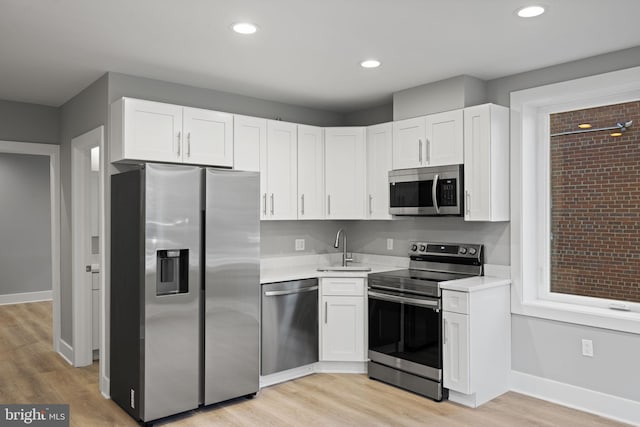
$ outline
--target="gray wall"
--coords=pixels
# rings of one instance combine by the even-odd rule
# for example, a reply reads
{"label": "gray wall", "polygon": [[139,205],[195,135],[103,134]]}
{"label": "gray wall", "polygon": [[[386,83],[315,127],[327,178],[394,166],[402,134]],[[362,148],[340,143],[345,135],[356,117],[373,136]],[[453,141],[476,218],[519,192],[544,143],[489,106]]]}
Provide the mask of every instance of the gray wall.
{"label": "gray wall", "polygon": [[[512,315],[512,366],[514,370],[593,390],[631,400],[640,402],[640,368],[638,364],[640,360],[640,339],[638,335],[576,325],[524,316]],[[594,357],[586,357],[581,354],[581,339],[593,340]]]}
{"label": "gray wall", "polygon": [[12,154],[0,153],[0,242],[0,295],[44,291],[51,290],[51,255],[50,162],[48,156]]}
{"label": "gray wall", "polygon": [[0,100],[0,140],[40,143],[55,144],[59,144],[60,116],[59,108],[33,104]]}
{"label": "gray wall", "polygon": [[109,73],[109,102],[113,102],[123,96],[195,107],[266,118],[320,126],[341,126],[345,119],[343,114],[275,102],[219,91],[178,84],[115,73]]}
{"label": "gray wall", "polygon": [[384,123],[393,121],[393,102],[390,103],[346,114],[343,126],[368,126],[370,125]]}
{"label": "gray wall", "polygon": [[[336,234],[339,229],[346,227],[345,222],[325,220],[321,221],[261,221],[261,257],[271,257],[294,256],[316,254],[324,254],[343,250],[333,248]],[[295,251],[295,239],[305,239],[305,251]],[[350,251],[353,247],[349,244]]]}
{"label": "gray wall", "polygon": [[[409,217],[392,220],[362,221],[347,221],[347,228],[349,240],[349,250],[354,252],[398,256],[407,256],[410,240],[418,240],[438,242],[481,243],[485,245],[485,264],[510,265],[510,244],[509,223],[464,222],[463,218],[455,217]],[[394,238],[394,250],[386,250],[386,238]]]}
{"label": "gray wall", "polygon": [[485,82],[474,77],[462,75],[435,82],[430,83],[400,91],[393,94],[393,120],[399,120],[446,111],[462,108],[473,105],[477,105],[485,102]]}
{"label": "gray wall", "polygon": [[107,84],[108,80],[106,74],[66,103],[61,108],[61,121],[60,134],[61,148],[60,152],[61,172],[60,176],[61,182],[61,281],[60,298],[61,320],[61,338],[73,347],[72,322],[72,293],[71,280],[72,276],[71,237],[71,139],[102,125],[107,126]]}

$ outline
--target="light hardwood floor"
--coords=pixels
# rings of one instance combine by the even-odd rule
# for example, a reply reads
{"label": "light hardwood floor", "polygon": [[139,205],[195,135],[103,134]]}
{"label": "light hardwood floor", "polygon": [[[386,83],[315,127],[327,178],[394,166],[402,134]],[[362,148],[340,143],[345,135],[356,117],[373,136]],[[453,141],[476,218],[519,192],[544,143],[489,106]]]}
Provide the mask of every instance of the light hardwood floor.
{"label": "light hardwood floor", "polygon": [[[471,409],[449,402],[438,403],[367,378],[363,375],[319,374],[263,389],[255,399],[241,399],[191,412],[160,421],[157,425],[172,426],[376,426],[622,426],[623,424],[511,392],[504,395],[476,409]],[[102,397],[98,390],[98,363],[86,368],[73,368],[52,350],[51,325],[51,302],[0,306],[0,403],[70,403],[71,426],[137,426],[135,422],[113,402]]]}

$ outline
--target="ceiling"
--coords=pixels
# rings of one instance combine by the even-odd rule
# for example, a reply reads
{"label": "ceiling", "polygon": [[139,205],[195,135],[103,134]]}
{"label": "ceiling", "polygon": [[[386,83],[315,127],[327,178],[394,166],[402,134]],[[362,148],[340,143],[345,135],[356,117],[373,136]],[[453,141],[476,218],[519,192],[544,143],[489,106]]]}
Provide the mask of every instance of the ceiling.
{"label": "ceiling", "polygon": [[[639,45],[640,0],[542,0],[548,11],[538,18],[524,19],[515,16],[516,8],[528,4],[526,0],[117,0],[0,0],[0,99],[60,106],[108,70],[338,112],[349,112],[389,102],[392,92],[462,74],[491,79]],[[254,36],[244,36],[231,32],[230,25],[239,21],[252,21],[260,27]],[[361,69],[358,62],[368,58],[379,58],[383,66],[372,70]]]}

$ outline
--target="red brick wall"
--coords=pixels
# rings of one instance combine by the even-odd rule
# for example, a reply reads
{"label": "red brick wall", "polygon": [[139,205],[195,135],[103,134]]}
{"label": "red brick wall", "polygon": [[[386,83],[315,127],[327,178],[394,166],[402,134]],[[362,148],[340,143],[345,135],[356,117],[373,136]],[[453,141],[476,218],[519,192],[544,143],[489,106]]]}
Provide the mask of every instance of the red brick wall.
{"label": "red brick wall", "polygon": [[551,291],[562,293],[640,302],[640,101],[555,114],[550,116],[550,131],[554,133],[576,130],[579,123],[589,122],[594,128],[614,126],[616,122],[633,120],[633,125],[620,137],[611,137],[607,131],[552,137],[550,142],[551,170],[551,226],[553,237],[551,244]]}

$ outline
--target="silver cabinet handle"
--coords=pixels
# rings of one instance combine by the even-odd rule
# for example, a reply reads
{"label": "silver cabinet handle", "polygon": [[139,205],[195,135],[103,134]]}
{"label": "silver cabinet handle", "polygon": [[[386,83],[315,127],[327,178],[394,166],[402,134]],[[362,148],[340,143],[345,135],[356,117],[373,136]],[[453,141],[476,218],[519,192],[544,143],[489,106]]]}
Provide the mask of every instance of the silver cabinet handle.
{"label": "silver cabinet handle", "polygon": [[180,157],[181,153],[181,132],[178,132],[177,137],[177,156]]}
{"label": "silver cabinet handle", "polygon": [[328,302],[325,301],[325,324],[327,324],[328,320]]}
{"label": "silver cabinet handle", "polygon": [[305,292],[309,292],[318,290],[318,286],[313,286],[311,287],[301,288],[293,290],[270,291],[265,291],[264,294],[266,296],[281,296],[288,295],[297,294]]}
{"label": "silver cabinet handle", "polygon": [[187,156],[190,157],[191,151],[190,134],[191,136],[190,132],[188,132],[187,137]]}
{"label": "silver cabinet handle", "polygon": [[432,197],[433,205],[435,209],[436,213],[440,213],[439,207],[437,201],[437,187],[439,176],[438,174],[435,174],[432,187]]}
{"label": "silver cabinet handle", "polygon": [[266,197],[267,199],[267,195],[265,192],[263,195],[263,213],[266,217],[267,211],[267,202]]}
{"label": "silver cabinet handle", "polygon": [[301,215],[304,215],[304,194],[302,194],[301,197]]}
{"label": "silver cabinet handle", "polygon": [[465,205],[466,203],[465,210],[466,214],[470,214],[470,194],[468,190],[466,190],[465,193]]}
{"label": "silver cabinet handle", "polygon": [[330,195],[327,195],[327,203],[328,215],[332,214],[331,213],[331,202]]}
{"label": "silver cabinet handle", "polygon": [[442,319],[444,320],[443,340],[443,344],[444,346],[447,342],[447,323],[446,319]]}
{"label": "silver cabinet handle", "polygon": [[274,213],[274,193],[271,193],[270,199],[271,203],[271,208],[270,210],[272,216]]}
{"label": "silver cabinet handle", "polygon": [[369,198],[369,213],[372,214],[373,212],[372,205],[372,201],[373,197],[370,193]]}
{"label": "silver cabinet handle", "polygon": [[422,163],[422,141],[423,140],[419,139],[419,163]]}
{"label": "silver cabinet handle", "polygon": [[429,164],[430,164],[431,158],[430,151],[430,147],[431,145],[430,140],[426,139],[426,163]]}

